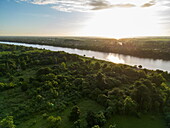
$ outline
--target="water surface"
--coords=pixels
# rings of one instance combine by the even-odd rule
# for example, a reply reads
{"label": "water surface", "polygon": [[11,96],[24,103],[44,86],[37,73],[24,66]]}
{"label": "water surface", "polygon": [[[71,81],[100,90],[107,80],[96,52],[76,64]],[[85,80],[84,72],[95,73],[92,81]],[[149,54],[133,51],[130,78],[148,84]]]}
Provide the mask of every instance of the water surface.
{"label": "water surface", "polygon": [[111,62],[125,64],[133,66],[136,65],[142,65],[143,68],[151,69],[153,70],[157,70],[157,69],[170,72],[170,61],[167,61],[159,59],[153,59],[143,58],[135,57],[127,55],[120,54],[114,53],[108,53],[100,52],[89,50],[83,50],[70,48],[66,48],[54,46],[43,45],[35,44],[18,43],[10,42],[4,42],[0,41],[0,44],[6,44],[19,45],[28,47],[32,47],[36,48],[45,49],[53,51],[64,51],[68,53],[81,55],[82,56],[84,55],[88,57],[96,57],[94,58],[99,59],[109,61]]}

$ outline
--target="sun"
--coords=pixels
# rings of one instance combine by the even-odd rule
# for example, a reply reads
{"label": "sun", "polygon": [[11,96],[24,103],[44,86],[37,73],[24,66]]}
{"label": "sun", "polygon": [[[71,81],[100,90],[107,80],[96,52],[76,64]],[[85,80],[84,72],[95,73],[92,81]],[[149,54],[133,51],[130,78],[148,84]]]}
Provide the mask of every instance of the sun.
{"label": "sun", "polygon": [[152,12],[147,9],[136,8],[138,7],[132,9],[126,8],[120,8],[108,9],[103,11],[99,11],[93,14],[92,18],[85,23],[84,27],[81,31],[80,33],[83,35],[88,36],[94,36],[118,38],[126,37],[145,36],[159,35],[161,33],[161,29],[157,22],[155,21],[158,21],[156,16],[154,16],[154,12],[152,8]]}

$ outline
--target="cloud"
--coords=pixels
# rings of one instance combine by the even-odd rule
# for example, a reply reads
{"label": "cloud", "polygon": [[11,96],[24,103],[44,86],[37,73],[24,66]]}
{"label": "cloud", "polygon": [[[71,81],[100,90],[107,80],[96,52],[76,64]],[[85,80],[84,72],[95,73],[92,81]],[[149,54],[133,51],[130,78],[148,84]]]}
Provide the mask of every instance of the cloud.
{"label": "cloud", "polygon": [[91,9],[94,10],[98,10],[112,8],[117,8],[115,7],[120,8],[128,8],[135,7],[135,5],[133,4],[115,4],[113,5],[107,5],[103,6],[105,5],[101,6],[95,6]]}
{"label": "cloud", "polygon": [[170,7],[170,1],[168,1],[162,4],[162,5],[166,7]]}
{"label": "cloud", "polygon": [[102,1],[95,0],[91,1],[87,4],[92,7],[92,10],[97,10],[109,8],[111,7],[110,3],[107,1]]}
{"label": "cloud", "polygon": [[59,11],[70,12],[74,11],[81,12],[85,12],[99,10],[113,8],[124,8],[141,7],[149,7],[153,6],[158,2],[167,1],[169,0],[17,0],[15,1],[26,2],[33,4],[44,5],[50,5],[50,7]]}
{"label": "cloud", "polygon": [[106,9],[111,8],[119,7],[124,8],[131,7],[135,7],[135,5],[130,3],[124,2],[123,3],[119,2],[114,3],[110,0],[16,0],[18,3],[18,1],[23,2],[27,2],[32,4],[43,5],[51,5],[51,8],[61,11],[68,12],[76,11],[79,12],[84,12],[98,10]]}
{"label": "cloud", "polygon": [[135,6],[137,5],[128,3],[126,4],[121,4],[113,5],[113,7],[119,7],[124,8],[137,7]]}
{"label": "cloud", "polygon": [[154,0],[150,1],[149,2],[142,5],[141,7],[150,7],[155,5],[156,3],[156,1]]}
{"label": "cloud", "polygon": [[68,12],[87,12],[85,11],[89,10],[87,6],[84,6],[84,7],[80,5],[76,5],[72,6],[71,4],[63,4],[59,5],[55,5],[50,7],[59,11]]}

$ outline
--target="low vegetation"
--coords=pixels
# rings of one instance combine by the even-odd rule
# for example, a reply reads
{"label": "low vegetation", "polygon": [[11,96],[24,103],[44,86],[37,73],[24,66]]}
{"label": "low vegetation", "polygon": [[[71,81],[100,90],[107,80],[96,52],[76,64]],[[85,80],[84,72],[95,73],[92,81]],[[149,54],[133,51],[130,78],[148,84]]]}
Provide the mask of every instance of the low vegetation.
{"label": "low vegetation", "polygon": [[[170,74],[162,71],[153,71],[130,66],[126,65],[116,64],[109,62],[84,57],[63,52],[55,52],[27,47],[8,45],[1,45],[0,46],[0,123],[0,127],[7,128],[70,128],[134,128],[142,126],[146,128],[163,128],[170,127],[170,87],[167,85],[170,80]],[[143,124],[147,122],[148,126]]]}

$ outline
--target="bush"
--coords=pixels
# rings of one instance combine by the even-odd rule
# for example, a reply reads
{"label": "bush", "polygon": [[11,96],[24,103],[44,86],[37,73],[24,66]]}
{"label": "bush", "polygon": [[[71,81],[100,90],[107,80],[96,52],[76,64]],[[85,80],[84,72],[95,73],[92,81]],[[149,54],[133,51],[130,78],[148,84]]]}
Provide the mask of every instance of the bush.
{"label": "bush", "polygon": [[25,90],[26,92],[28,88],[28,84],[25,82],[21,82],[19,83],[21,87],[21,89],[24,93]]}
{"label": "bush", "polygon": [[0,91],[3,91],[8,89],[13,88],[16,86],[15,84],[11,82],[12,83],[0,83]]}
{"label": "bush", "polygon": [[42,68],[38,70],[37,75],[37,76],[44,75],[51,73],[52,73],[52,69],[48,67],[44,68]]}
{"label": "bush", "polygon": [[0,128],[16,128],[15,124],[14,126],[13,116],[7,116],[7,117],[1,120],[0,123]]}
{"label": "bush", "polygon": [[114,125],[110,125],[109,128],[117,128],[117,125],[115,123]]}
{"label": "bush", "polygon": [[99,125],[95,125],[91,128],[100,128],[100,126]]}
{"label": "bush", "polygon": [[61,121],[61,117],[59,116],[55,117],[53,116],[49,116],[47,119],[48,123],[49,121],[50,126],[48,127],[53,128],[57,128],[60,121]]}
{"label": "bush", "polygon": [[42,115],[43,119],[47,119],[48,116],[47,113],[45,113]]}
{"label": "bush", "polygon": [[80,125],[81,121],[82,120],[78,120],[74,122],[74,128],[81,128],[81,123]]}
{"label": "bush", "polygon": [[80,110],[78,106],[74,106],[72,109],[71,114],[70,112],[69,120],[72,121],[77,121],[80,117]]}
{"label": "bush", "polygon": [[88,126],[89,127],[91,127],[95,125],[103,126],[106,122],[106,119],[103,112],[100,112],[96,114],[92,112],[88,112],[86,119]]}
{"label": "bush", "polygon": [[106,123],[106,119],[103,112],[102,111],[100,112],[95,115],[96,119],[96,123],[100,126],[102,126]]}

